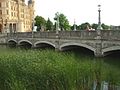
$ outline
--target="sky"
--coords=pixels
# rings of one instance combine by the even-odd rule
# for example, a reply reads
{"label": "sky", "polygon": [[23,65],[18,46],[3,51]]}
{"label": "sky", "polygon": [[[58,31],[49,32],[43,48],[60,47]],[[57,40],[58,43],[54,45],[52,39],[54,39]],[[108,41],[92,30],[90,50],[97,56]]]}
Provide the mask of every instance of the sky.
{"label": "sky", "polygon": [[54,21],[55,14],[56,12],[63,13],[67,18],[71,25],[74,24],[74,20],[75,20],[76,24],[80,25],[82,23],[89,22],[90,24],[94,23],[98,23],[98,6],[100,3],[101,7],[101,23],[104,23],[108,25],[120,25],[120,0],[35,0],[35,15],[38,15],[44,17],[47,21],[48,17],[49,17],[51,21]]}

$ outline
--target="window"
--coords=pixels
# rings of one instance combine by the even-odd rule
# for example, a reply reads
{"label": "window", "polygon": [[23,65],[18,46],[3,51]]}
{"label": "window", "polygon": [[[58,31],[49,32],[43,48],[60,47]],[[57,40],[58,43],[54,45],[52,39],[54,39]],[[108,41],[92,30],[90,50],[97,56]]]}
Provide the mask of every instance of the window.
{"label": "window", "polygon": [[14,17],[16,17],[16,13],[14,11]]}
{"label": "window", "polygon": [[11,6],[11,10],[13,10],[13,6]]}
{"label": "window", "polygon": [[0,15],[2,15],[2,10],[0,10]]}
{"label": "window", "polygon": [[21,14],[21,18],[24,18],[24,14]]}
{"label": "window", "polygon": [[14,6],[14,12],[16,10]]}
{"label": "window", "polygon": [[6,5],[7,8],[9,6],[7,2]]}
{"label": "window", "polygon": [[9,11],[7,9],[6,11],[7,15],[9,15]]}
{"label": "window", "polygon": [[13,12],[11,12],[11,16],[13,16]]}
{"label": "window", "polygon": [[0,7],[2,7],[2,3],[0,1]]}

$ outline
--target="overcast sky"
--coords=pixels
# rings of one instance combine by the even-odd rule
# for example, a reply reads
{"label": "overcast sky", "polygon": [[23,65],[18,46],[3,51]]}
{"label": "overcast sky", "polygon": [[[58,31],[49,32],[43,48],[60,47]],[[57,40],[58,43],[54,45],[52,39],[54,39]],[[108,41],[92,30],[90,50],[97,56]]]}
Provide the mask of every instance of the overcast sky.
{"label": "overcast sky", "polygon": [[72,26],[73,22],[74,24],[74,18],[75,20],[78,25],[85,22],[88,22],[92,24],[93,23],[98,23],[98,4],[101,4],[101,22],[106,24],[109,25],[120,25],[120,0],[35,0],[35,14],[43,17],[46,19],[49,17],[53,22],[53,18],[55,17],[55,13],[57,12],[62,13],[66,16]]}

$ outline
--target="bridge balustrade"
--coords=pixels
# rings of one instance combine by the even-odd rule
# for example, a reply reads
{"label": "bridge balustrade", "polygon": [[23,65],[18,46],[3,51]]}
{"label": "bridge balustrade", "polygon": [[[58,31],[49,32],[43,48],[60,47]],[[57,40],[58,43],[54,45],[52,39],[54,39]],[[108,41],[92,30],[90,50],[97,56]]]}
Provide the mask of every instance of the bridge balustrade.
{"label": "bridge balustrade", "polygon": [[55,38],[56,36],[56,32],[55,31],[51,31],[49,32],[34,32],[34,33],[33,37],[36,38]]}
{"label": "bridge balustrade", "polygon": [[101,30],[101,39],[106,40],[120,40],[120,30]]}
{"label": "bridge balustrade", "polygon": [[59,39],[90,39],[88,40],[93,39],[97,39],[98,35],[100,38],[98,39],[107,40],[120,40],[120,31],[118,30],[102,30],[98,32],[99,31],[90,31],[82,30],[80,31],[59,31],[57,35],[56,32],[57,31],[51,31],[37,32],[31,33],[33,32],[24,32],[12,33],[7,35],[9,39],[10,38],[47,38],[56,39],[56,35]]}
{"label": "bridge balustrade", "polygon": [[33,38],[31,37],[36,38],[50,38],[48,39],[52,38],[50,39],[56,39],[56,36],[58,36],[59,39],[95,39],[97,36],[97,32],[95,31],[88,31],[82,30],[84,31],[59,31],[58,34],[55,32],[57,31],[51,31],[37,32],[31,33],[33,32],[21,32],[8,34],[8,37],[11,38]]}
{"label": "bridge balustrade", "polygon": [[8,33],[7,37],[10,38],[31,38],[32,37],[32,33],[30,32],[19,32],[15,33]]}
{"label": "bridge balustrade", "polygon": [[97,32],[95,31],[88,31],[82,30],[84,31],[63,31],[59,32],[59,37],[62,39],[95,39],[96,35],[97,37]]}

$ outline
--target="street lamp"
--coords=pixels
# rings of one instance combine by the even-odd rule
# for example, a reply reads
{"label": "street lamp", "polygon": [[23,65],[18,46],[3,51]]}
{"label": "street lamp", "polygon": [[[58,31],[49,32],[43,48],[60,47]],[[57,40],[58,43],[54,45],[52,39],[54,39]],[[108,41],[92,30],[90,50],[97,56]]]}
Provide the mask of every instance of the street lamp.
{"label": "street lamp", "polygon": [[56,20],[57,18],[56,25],[56,37],[58,37],[59,29],[59,12],[57,12],[56,15]]}
{"label": "street lamp", "polygon": [[74,18],[74,31],[76,31],[76,23]]}
{"label": "street lamp", "polygon": [[34,16],[32,19],[32,37],[33,39],[34,29]]}
{"label": "street lamp", "polygon": [[98,5],[98,25],[97,30],[102,30],[101,23],[101,5]]}

